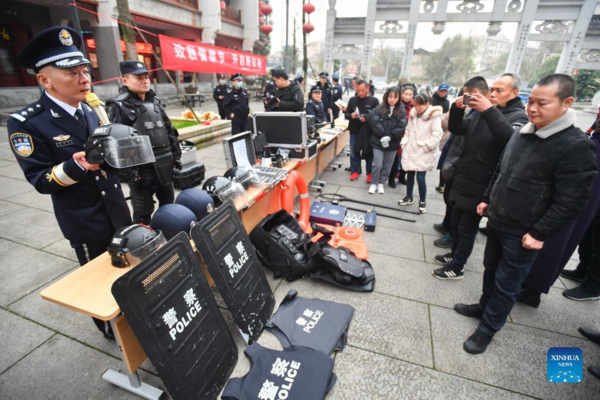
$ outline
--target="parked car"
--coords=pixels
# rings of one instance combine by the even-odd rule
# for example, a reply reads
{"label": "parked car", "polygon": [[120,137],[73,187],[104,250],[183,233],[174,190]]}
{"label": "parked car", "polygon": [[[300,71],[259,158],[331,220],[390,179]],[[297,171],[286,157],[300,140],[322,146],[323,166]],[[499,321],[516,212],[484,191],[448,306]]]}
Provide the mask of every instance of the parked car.
{"label": "parked car", "polygon": [[373,83],[375,87],[375,90],[380,91],[385,91],[387,87],[387,86],[386,82],[382,81],[376,81]]}
{"label": "parked car", "polygon": [[519,91],[519,96],[524,103],[527,104],[529,97],[531,93],[531,89],[524,89]]}

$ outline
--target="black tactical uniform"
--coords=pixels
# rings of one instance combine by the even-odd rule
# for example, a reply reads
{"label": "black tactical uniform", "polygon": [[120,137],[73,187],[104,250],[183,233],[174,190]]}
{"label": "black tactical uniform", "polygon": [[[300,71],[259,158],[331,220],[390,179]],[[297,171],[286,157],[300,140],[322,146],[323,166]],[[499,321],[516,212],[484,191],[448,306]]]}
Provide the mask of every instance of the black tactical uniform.
{"label": "black tactical uniform", "polygon": [[[234,82],[233,87],[224,100],[224,106],[227,114],[232,120],[232,136],[245,131],[246,129],[249,111],[249,100],[247,90],[242,87],[240,88],[236,86],[236,81],[240,82],[242,79],[240,74],[235,74],[230,79]],[[231,118],[231,114],[233,114],[233,118]]]}
{"label": "black tactical uniform", "polygon": [[[180,167],[181,150],[178,139],[178,132],[172,125],[155,93],[151,89],[145,96],[144,101],[136,94],[123,87],[123,93],[106,103],[110,121],[120,123],[136,128],[142,135],[149,135],[156,161],[154,164],[140,166],[138,179],[128,182],[133,210],[133,218],[135,223],[149,224],[154,208],[153,194],[156,194],[160,206],[174,202],[173,171],[174,166]],[[141,74],[140,70],[131,70],[131,62],[136,67],[145,68],[142,63],[134,61],[123,61],[120,66],[123,74],[130,73]]]}
{"label": "black tactical uniform", "polygon": [[[322,92],[322,97],[321,101],[322,101],[324,107],[324,111],[327,121],[331,122],[330,117],[328,110],[332,109],[333,101],[333,88],[331,84],[327,80],[324,85],[319,79],[316,85],[317,87],[321,88]],[[328,78],[328,73],[324,72],[319,75],[319,78]]]}
{"label": "black tactical uniform", "polygon": [[[230,85],[224,84],[220,84],[215,87],[213,94],[213,98],[216,102],[218,107],[218,111],[221,119],[224,120],[229,119],[227,114],[223,105],[224,100],[227,94],[231,89]],[[220,75],[219,78],[220,80],[226,78],[225,75]],[[223,96],[223,99],[218,97]]]}

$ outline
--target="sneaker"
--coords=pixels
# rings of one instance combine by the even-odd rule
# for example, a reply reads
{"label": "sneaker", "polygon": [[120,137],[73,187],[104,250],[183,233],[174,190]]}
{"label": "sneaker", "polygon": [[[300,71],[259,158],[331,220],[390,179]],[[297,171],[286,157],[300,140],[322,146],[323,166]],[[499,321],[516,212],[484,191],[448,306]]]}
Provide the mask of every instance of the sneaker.
{"label": "sneaker", "polygon": [[391,188],[395,188],[397,187],[395,179],[395,177],[393,176],[388,179],[388,184]]}
{"label": "sneaker", "polygon": [[367,173],[366,180],[367,183],[371,183],[372,179],[372,174]]}
{"label": "sneaker", "polygon": [[422,214],[426,213],[426,202],[422,201],[420,201],[419,204],[419,208],[418,208],[420,213]]}
{"label": "sneaker", "polygon": [[574,270],[563,270],[559,275],[563,277],[577,282],[582,282],[585,277],[586,277],[587,273],[582,269],[577,268]]}
{"label": "sneaker", "polygon": [[583,284],[574,288],[563,291],[562,295],[572,300],[579,301],[595,301],[600,300],[600,293],[594,292],[587,288]]}
{"label": "sneaker", "polygon": [[371,184],[368,190],[368,193],[371,194],[375,194],[377,189],[377,185],[373,184]]}
{"label": "sneaker", "polygon": [[406,198],[402,198],[404,199],[398,201],[398,205],[403,206],[407,205],[411,205],[415,203],[414,202],[413,198],[404,197]]}
{"label": "sneaker", "polygon": [[444,186],[438,186],[434,188],[436,189],[435,190],[440,193],[443,194],[445,189]]}
{"label": "sneaker", "polygon": [[351,182],[352,181],[356,181],[358,178],[360,174],[357,172],[353,172],[350,177]]}
{"label": "sneaker", "polygon": [[590,328],[584,327],[579,327],[578,330],[581,334],[590,340],[598,344],[600,344],[600,332]]}
{"label": "sneaker", "polygon": [[452,253],[447,253],[447,254],[435,256],[435,262],[441,265],[444,265],[452,263],[453,258]]}
{"label": "sneaker", "polygon": [[454,304],[454,310],[460,314],[469,317],[481,319],[484,310],[481,304],[478,303],[469,305],[461,303]]}
{"label": "sneaker", "polygon": [[384,184],[379,184],[377,187],[377,193],[380,194],[384,194],[385,192]]}
{"label": "sneaker", "polygon": [[471,354],[479,354],[484,352],[487,348],[491,341],[494,336],[489,336],[485,334],[478,329],[464,342],[463,347],[465,351]]}
{"label": "sneaker", "polygon": [[594,376],[599,379],[600,379],[600,366],[589,366],[588,369],[589,372]]}
{"label": "sneaker", "polygon": [[536,308],[538,308],[541,302],[541,293],[529,288],[525,287],[520,293],[517,298],[517,301],[526,305]]}
{"label": "sneaker", "polygon": [[460,270],[456,270],[448,264],[443,267],[432,271],[433,277],[444,280],[462,280],[464,276],[464,267]]}
{"label": "sneaker", "polygon": [[446,228],[443,224],[444,223],[436,223],[433,225],[434,231],[435,229],[438,233],[439,232],[444,235],[448,235],[450,232],[450,230]]}
{"label": "sneaker", "polygon": [[433,242],[436,247],[445,248],[451,248],[453,243],[453,241],[450,235],[446,235],[441,238],[437,239]]}

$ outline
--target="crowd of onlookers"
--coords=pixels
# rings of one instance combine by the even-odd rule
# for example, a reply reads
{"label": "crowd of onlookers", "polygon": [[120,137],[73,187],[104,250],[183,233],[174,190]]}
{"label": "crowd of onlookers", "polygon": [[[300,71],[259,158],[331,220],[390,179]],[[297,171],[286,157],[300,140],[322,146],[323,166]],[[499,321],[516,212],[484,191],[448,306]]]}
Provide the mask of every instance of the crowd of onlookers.
{"label": "crowd of onlookers", "polygon": [[[371,85],[358,77],[352,80],[354,95],[343,109],[350,133],[350,181],[356,181],[365,171],[369,194],[384,194],[386,185],[396,188],[397,182],[406,185],[406,195],[397,202],[401,207],[417,203],[414,193],[415,177],[418,185],[418,210],[426,213],[426,173],[436,168],[440,170],[437,191],[443,194],[446,210],[443,220],[433,227],[443,235],[434,244],[449,251],[434,258],[441,266],[431,274],[440,280],[459,280],[464,277],[466,264],[472,252],[477,234],[487,235],[484,259],[483,292],[477,304],[455,304],[455,310],[463,315],[480,319],[479,328],[464,342],[464,349],[473,355],[485,351],[495,333],[503,327],[516,301],[532,307],[539,307],[542,297],[560,276],[578,282],[578,286],[563,291],[563,295],[572,301],[600,300],[600,176],[597,172],[600,161],[600,124],[598,119],[586,133],[576,128],[576,112],[571,108],[575,84],[570,76],[559,74],[545,76],[534,85],[526,105],[519,96],[521,80],[516,74],[504,73],[490,85],[483,77],[474,77],[466,81],[453,103],[448,100],[448,85],[442,83],[433,94],[419,91],[411,83],[387,88],[381,102],[370,93]],[[563,270],[578,246],[580,262],[575,270]],[[600,333],[581,327],[581,333],[600,344]],[[591,367],[590,372],[599,376],[599,367]],[[437,150],[441,153],[436,165]]]}

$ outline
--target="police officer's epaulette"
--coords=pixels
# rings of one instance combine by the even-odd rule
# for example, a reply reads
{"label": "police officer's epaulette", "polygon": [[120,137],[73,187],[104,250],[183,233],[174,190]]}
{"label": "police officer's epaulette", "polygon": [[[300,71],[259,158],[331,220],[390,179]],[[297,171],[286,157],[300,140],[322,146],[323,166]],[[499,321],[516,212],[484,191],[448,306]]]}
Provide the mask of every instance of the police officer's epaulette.
{"label": "police officer's epaulette", "polygon": [[26,120],[30,119],[44,110],[43,105],[38,103],[32,103],[24,108],[18,112],[11,114],[11,117],[21,122],[25,122]]}
{"label": "police officer's epaulette", "polygon": [[128,92],[125,92],[121,93],[114,98],[108,101],[113,102],[120,102],[124,101],[129,97],[130,93]]}

